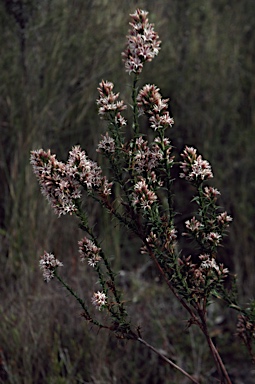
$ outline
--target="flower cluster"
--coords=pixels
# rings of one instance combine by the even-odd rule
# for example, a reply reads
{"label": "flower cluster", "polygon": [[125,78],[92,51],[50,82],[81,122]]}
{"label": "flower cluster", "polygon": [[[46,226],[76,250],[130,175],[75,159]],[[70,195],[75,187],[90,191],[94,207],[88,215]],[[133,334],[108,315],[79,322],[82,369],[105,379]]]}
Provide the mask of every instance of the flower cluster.
{"label": "flower cluster", "polygon": [[199,211],[199,220],[195,216],[185,222],[186,230],[187,228],[188,233],[183,233],[183,235],[190,235],[194,238],[201,244],[208,249],[215,249],[220,243],[223,237],[225,231],[228,227],[230,222],[232,221],[232,217],[225,212],[217,214],[218,207],[216,205],[217,196],[221,193],[218,190],[212,187],[206,187],[208,186],[200,188],[200,196],[192,199],[197,202],[200,208]]}
{"label": "flower cluster", "polygon": [[168,99],[164,99],[163,100],[158,88],[154,85],[147,84],[140,90],[137,97],[137,101],[140,112],[140,114],[146,113],[149,117],[150,125],[152,129],[156,130],[165,129],[172,126],[174,123],[174,119],[169,115],[168,106]]}
{"label": "flower cluster", "polygon": [[102,171],[100,167],[94,162],[89,159],[84,151],[81,150],[80,146],[74,146],[69,153],[69,158],[67,162],[67,168],[70,175],[75,179],[77,179],[86,186],[87,189],[89,190],[95,187],[99,187],[102,181],[102,177],[101,175]]}
{"label": "flower cluster", "polygon": [[201,260],[201,264],[199,268],[203,271],[203,273],[208,275],[209,271],[217,272],[218,276],[222,275],[225,277],[227,276],[229,272],[227,268],[224,268],[223,264],[218,265],[215,259],[216,258],[212,258],[207,254],[202,254],[204,255],[200,255],[199,258]]}
{"label": "flower cluster", "polygon": [[156,193],[149,189],[149,188],[144,178],[140,177],[140,181],[137,182],[134,187],[133,197],[132,202],[133,206],[142,208],[146,211],[147,210],[151,210],[151,206],[157,199]]}
{"label": "flower cluster", "polygon": [[175,254],[176,248],[177,230],[173,226],[169,228],[168,220],[164,217],[163,217],[158,228],[156,233],[151,230],[149,234],[146,238],[146,240],[140,250],[141,254],[149,253],[147,249],[153,250],[154,253],[158,253],[158,249],[159,250],[160,259],[164,255],[169,261],[173,254]]}
{"label": "flower cluster", "polygon": [[68,174],[79,181],[81,185],[86,187],[87,191],[96,190],[102,194],[106,196],[111,194],[111,189],[112,183],[109,183],[105,177],[106,176],[102,176],[102,170],[97,164],[97,163],[88,158],[85,152],[81,150],[80,146],[75,146],[69,153],[69,158],[67,162],[67,166]]}
{"label": "flower cluster", "polygon": [[227,268],[224,268],[224,264],[217,264],[216,260],[207,254],[203,254],[199,256],[201,263],[193,263],[191,257],[191,256],[180,258],[179,259],[180,270],[185,287],[186,291],[188,290],[188,295],[196,300],[202,298],[208,297],[209,294],[227,277],[229,272]]}
{"label": "flower cluster", "polygon": [[171,157],[170,156],[172,150],[172,146],[169,138],[165,137],[159,138],[161,137],[157,137],[154,139],[154,143],[156,143],[161,146],[160,147],[163,152],[166,153],[168,160],[169,163],[173,163],[174,157],[175,156]]}
{"label": "flower cluster", "polygon": [[129,74],[133,73],[140,74],[143,68],[144,62],[149,62],[158,54],[160,47],[160,43],[158,35],[154,30],[154,25],[150,23],[147,18],[148,12],[138,9],[137,9],[135,13],[130,15],[132,20],[130,24],[132,28],[129,32],[129,34],[127,37],[127,45],[125,50],[122,54],[125,65],[126,70]]}
{"label": "flower cluster", "polygon": [[93,267],[101,260],[101,258],[100,254],[101,248],[97,247],[92,240],[91,240],[86,237],[85,237],[78,243],[79,245],[79,251],[81,259],[81,261],[87,260],[89,265]]}
{"label": "flower cluster", "polygon": [[224,229],[229,226],[229,223],[233,220],[231,216],[227,214],[226,210],[225,212],[222,213],[218,215],[216,219],[217,219],[218,224],[221,229]]}
{"label": "flower cluster", "polygon": [[201,230],[202,232],[204,228],[204,225],[198,220],[194,217],[190,218],[192,219],[186,221],[185,223],[186,229],[187,229],[194,234],[195,237],[198,237]]}
{"label": "flower cluster", "polygon": [[98,145],[97,152],[102,153],[110,154],[115,152],[115,142],[113,138],[109,136],[108,132],[106,132],[106,135],[102,135],[102,139],[99,143]]}
{"label": "flower cluster", "polygon": [[211,218],[209,223],[207,226],[197,219],[193,217],[185,222],[186,229],[188,230],[188,233],[183,233],[183,235],[189,234],[196,239],[205,246],[212,248],[216,248],[220,243],[222,239],[222,235],[224,231],[229,225],[229,223],[233,219],[225,212],[221,213],[215,219]]}
{"label": "flower cluster", "polygon": [[60,266],[63,266],[62,262],[61,262],[57,259],[56,259],[54,255],[45,251],[44,250],[44,254],[41,257],[39,264],[40,269],[43,271],[43,276],[45,281],[48,282],[52,279],[53,279],[55,272],[56,268]]}
{"label": "flower cluster", "polygon": [[217,189],[210,186],[211,187],[206,186],[203,191],[204,196],[207,200],[212,202],[216,202],[217,198],[220,194],[220,193]]}
{"label": "flower cluster", "polygon": [[151,231],[149,235],[146,239],[146,241],[150,247],[155,248],[156,244],[160,241],[159,240],[156,234],[152,231]]}
{"label": "flower cluster", "polygon": [[100,117],[107,120],[113,121],[117,126],[122,127],[128,124],[121,114],[121,112],[127,108],[127,107],[122,100],[118,100],[119,96],[119,93],[113,93],[114,84],[111,82],[102,80],[98,88],[99,93],[100,97],[97,100],[97,104],[99,108],[98,112]]}
{"label": "flower cluster", "polygon": [[156,143],[149,147],[148,142],[143,139],[141,135],[140,137],[136,139],[135,146],[136,151],[135,149],[133,160],[133,164],[134,168],[138,174],[140,174],[144,172],[150,172],[154,169],[158,167],[163,158],[163,154],[162,151]]}
{"label": "flower cluster", "polygon": [[93,305],[95,306],[100,310],[105,306],[107,302],[107,298],[105,293],[98,291],[94,293],[91,300]]}
{"label": "flower cluster", "polygon": [[152,230],[148,236],[147,235],[146,242],[140,249],[141,254],[146,254],[150,253],[148,251],[149,248],[154,250],[156,247],[160,245],[160,242],[156,234],[155,234]]}
{"label": "flower cluster", "polygon": [[76,209],[75,201],[81,197],[81,191],[79,183],[68,170],[65,164],[57,160],[55,155],[51,154],[50,150],[46,151],[41,149],[31,152],[31,162],[34,172],[38,179],[43,195],[45,195],[53,208],[56,214],[61,215],[68,213],[72,214]]}
{"label": "flower cluster", "polygon": [[189,181],[193,181],[196,183],[200,183],[203,181],[213,178],[213,174],[210,165],[207,160],[203,160],[201,155],[197,155],[197,152],[195,148],[186,146],[182,154],[183,162],[180,163],[180,168],[184,171],[180,174],[180,178],[184,178]]}
{"label": "flower cluster", "polygon": [[81,150],[80,146],[75,146],[69,153],[69,157],[67,163],[64,163],[57,160],[55,155],[52,155],[49,149],[46,153],[43,149],[31,152],[31,164],[41,186],[42,193],[46,196],[54,210],[59,216],[69,213],[71,214],[77,210],[76,205],[76,201],[81,198],[81,186],[85,187],[88,191],[96,190],[104,197],[111,194],[111,183],[108,182],[106,178],[102,176],[102,170],[97,164],[88,158],[84,151]]}
{"label": "flower cluster", "polygon": [[215,232],[210,232],[204,237],[205,241],[206,241],[210,244],[211,243],[213,247],[214,247],[218,246],[222,238],[222,237],[219,233]]}
{"label": "flower cluster", "polygon": [[174,228],[166,228],[164,235],[165,235],[164,248],[171,253],[174,251],[175,243],[176,245],[177,234],[177,230]]}

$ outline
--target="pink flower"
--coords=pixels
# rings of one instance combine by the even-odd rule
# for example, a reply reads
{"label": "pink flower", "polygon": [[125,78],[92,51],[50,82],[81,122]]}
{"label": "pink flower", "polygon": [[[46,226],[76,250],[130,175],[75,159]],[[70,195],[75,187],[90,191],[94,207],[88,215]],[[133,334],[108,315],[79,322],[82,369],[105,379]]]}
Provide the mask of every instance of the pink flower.
{"label": "pink flower", "polygon": [[81,197],[81,189],[78,181],[74,178],[72,173],[69,172],[69,168],[63,163],[58,161],[55,157],[55,155],[51,155],[50,150],[46,152],[42,149],[31,152],[31,164],[40,184],[43,195],[45,195],[56,213],[60,216],[69,213],[71,214],[76,211],[75,201]]}
{"label": "pink flower", "polygon": [[149,188],[144,178],[141,177],[139,182],[136,183],[134,187],[133,198],[132,204],[135,206],[140,206],[142,209],[146,210],[150,210],[152,205],[157,199],[157,197],[155,193],[151,190]]}
{"label": "pink flower", "polygon": [[213,244],[215,246],[217,246],[220,242],[222,238],[223,237],[219,234],[215,232],[211,232],[207,235],[206,235],[205,239],[209,242]]}
{"label": "pink flower", "polygon": [[155,130],[164,129],[171,127],[174,123],[174,119],[169,115],[168,108],[168,99],[164,99],[163,100],[158,88],[154,85],[147,84],[140,90],[137,97],[137,101],[140,113],[141,114],[145,113],[151,117],[149,119],[151,128]]}
{"label": "pink flower", "polygon": [[125,51],[122,54],[125,65],[126,70],[129,74],[133,73],[138,74],[142,72],[143,66],[146,61],[150,61],[158,54],[160,47],[160,42],[158,38],[158,34],[154,30],[154,25],[149,23],[147,18],[148,12],[138,9],[137,9],[135,13],[130,15],[132,20],[130,24],[132,28],[129,32],[129,34],[127,37],[127,43]]}
{"label": "pink flower", "polygon": [[[157,246],[158,240],[157,235],[151,231],[149,235],[146,239],[146,241],[147,245],[151,248],[155,248]],[[148,254],[148,249],[146,245],[143,245],[140,249],[141,254]]]}
{"label": "pink flower", "polygon": [[139,108],[141,108],[142,111],[152,115],[155,113],[155,107],[163,104],[164,106],[164,110],[167,109],[167,103],[168,99],[162,101],[162,97],[160,93],[160,89],[154,85],[148,84],[146,84],[139,92],[138,97],[137,95],[137,100]]}
{"label": "pink flower", "polygon": [[227,227],[228,227],[230,222],[233,220],[231,216],[226,213],[228,212],[224,212],[222,213],[217,216],[217,220],[220,226]]}
{"label": "pink flower", "polygon": [[98,192],[104,195],[109,195],[111,192],[110,188],[112,184],[108,182],[105,176],[102,176],[102,169],[97,164],[97,163],[88,158],[84,151],[81,150],[80,146],[75,146],[69,153],[69,158],[67,164],[68,173],[74,178],[78,180],[82,186],[87,188],[89,191],[93,190]]}
{"label": "pink flower", "polygon": [[202,261],[201,266],[200,264],[201,269],[216,269],[214,270],[219,271],[219,267],[216,262],[214,258],[210,258],[210,256],[206,254],[207,255],[200,255],[199,257]]}
{"label": "pink flower", "polygon": [[119,113],[127,108],[122,100],[118,100],[119,96],[119,93],[113,93],[114,84],[111,82],[102,80],[98,88],[99,93],[100,97],[97,101],[97,104],[99,108],[99,112],[98,112],[100,117],[108,120],[117,117],[116,122],[121,126],[125,125],[125,119]]}
{"label": "pink flower", "polygon": [[136,141],[136,150],[134,153],[134,159],[133,157],[135,171],[136,170],[140,175],[143,171],[150,172],[154,169],[158,167],[163,158],[163,153],[159,146],[155,143],[149,147],[147,141],[146,141],[140,136]]}
{"label": "pink flower", "polygon": [[111,189],[113,184],[112,182],[108,182],[107,178],[104,176],[102,179],[101,185],[100,188],[99,193],[102,197],[106,197],[112,194]]}
{"label": "pink flower", "polygon": [[94,162],[88,158],[85,152],[81,150],[80,145],[73,147],[69,153],[69,157],[67,163],[69,175],[72,175],[73,178],[76,178],[89,189],[94,189],[92,188],[100,186],[102,177],[101,175],[102,171],[100,167]]}
{"label": "pink flower", "polygon": [[176,243],[177,235],[177,230],[174,228],[167,228],[165,232],[166,238],[164,245],[164,246],[168,251],[172,252]]}
{"label": "pink flower", "polygon": [[213,173],[212,175],[211,167],[207,160],[203,160],[201,156],[200,154],[191,166],[191,171],[188,177],[190,181],[191,180],[195,180],[199,179],[204,180],[208,179],[213,178]]}
{"label": "pink flower", "polygon": [[156,234],[151,231],[149,236],[146,239],[147,243],[153,247],[155,247],[155,243],[156,244],[158,239]]}
{"label": "pink flower", "polygon": [[189,181],[197,181],[201,182],[205,180],[213,178],[213,175],[210,164],[207,160],[203,160],[201,155],[197,156],[196,150],[192,147],[187,147],[186,145],[184,152],[180,155],[182,156],[184,161],[180,163],[180,167],[183,171],[184,172],[180,173],[180,178],[184,178]]}
{"label": "pink flower", "polygon": [[172,127],[172,126],[174,123],[174,119],[171,117],[170,116],[168,111],[166,111],[163,115],[155,114],[155,115],[150,117],[150,120],[149,118],[151,128],[155,130],[155,131],[160,129],[163,128]]}
{"label": "pink flower", "polygon": [[87,260],[89,265],[93,267],[101,260],[101,258],[100,254],[101,248],[97,247],[92,240],[91,240],[86,237],[85,237],[80,241],[78,242],[79,246],[79,251],[82,263],[86,258]]}
{"label": "pink flower", "polygon": [[220,193],[217,189],[212,187],[207,187],[207,185],[204,189],[204,196],[208,198],[209,200],[216,201],[218,195],[220,195]]}
{"label": "pink flower", "polygon": [[202,230],[203,230],[204,227],[203,224],[194,217],[192,217],[191,220],[187,220],[185,223],[186,228],[192,232],[197,233]]}
{"label": "pink flower", "polygon": [[199,256],[200,260],[202,261],[200,266],[200,270],[201,270],[203,274],[208,274],[209,270],[212,270],[218,274],[216,275],[223,275],[223,277],[226,277],[227,276],[229,272],[228,268],[224,268],[223,264],[220,264],[218,265],[215,259],[210,257],[208,254],[204,254]]}
{"label": "pink flower", "polygon": [[66,164],[57,160],[55,155],[52,155],[49,149],[46,153],[43,149],[31,152],[31,164],[40,184],[42,193],[45,195],[56,213],[60,216],[69,213],[71,214],[77,211],[76,203],[81,197],[81,187],[96,191],[104,197],[111,193],[111,183],[108,183],[107,179],[103,177],[101,168],[94,162],[88,158],[84,151],[81,150],[80,146],[75,146],[69,153],[69,158]]}
{"label": "pink flower", "polygon": [[121,128],[127,125],[127,120],[119,113],[121,112],[118,112],[115,117],[115,120],[114,121],[116,125],[120,128]]}
{"label": "pink flower", "polygon": [[54,255],[45,251],[44,250],[44,254],[41,256],[41,260],[39,262],[40,269],[43,271],[43,276],[45,281],[48,282],[52,279],[53,279],[55,272],[56,268],[60,266],[63,266],[62,262],[61,262],[57,259],[56,259]]}
{"label": "pink flower", "polygon": [[102,136],[103,139],[99,142],[97,152],[114,153],[115,151],[115,142],[113,138],[109,136],[108,132],[107,131],[105,136]]}

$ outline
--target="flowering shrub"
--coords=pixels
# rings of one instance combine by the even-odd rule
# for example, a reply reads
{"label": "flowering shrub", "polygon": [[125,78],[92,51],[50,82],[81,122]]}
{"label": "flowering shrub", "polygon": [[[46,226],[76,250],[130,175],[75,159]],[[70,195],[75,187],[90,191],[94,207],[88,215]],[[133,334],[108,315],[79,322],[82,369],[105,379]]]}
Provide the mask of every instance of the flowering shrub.
{"label": "flowering shrub", "polygon": [[[221,382],[231,383],[230,379],[218,351],[210,338],[207,323],[207,308],[213,296],[221,298],[231,307],[240,312],[238,327],[238,333],[244,341],[252,356],[252,344],[254,337],[255,306],[245,310],[238,306],[236,294],[225,289],[224,282],[229,273],[228,269],[218,261],[217,254],[232,218],[217,206],[217,197],[221,194],[218,190],[206,183],[214,177],[209,161],[203,159],[194,148],[186,146],[181,154],[181,162],[175,159],[170,139],[164,134],[174,126],[174,119],[169,115],[168,104],[169,100],[163,98],[158,87],[148,84],[139,89],[137,84],[144,65],[147,61],[151,61],[159,52],[160,42],[153,25],[149,23],[146,12],[138,9],[131,17],[131,25],[123,58],[126,71],[133,77],[132,96],[133,121],[129,132],[131,139],[127,140],[128,123],[123,114],[127,107],[119,94],[113,92],[114,84],[103,79],[98,87],[99,95],[97,102],[99,116],[107,122],[108,128],[98,145],[97,151],[109,161],[112,179],[108,181],[99,165],[90,159],[80,146],[73,147],[66,163],[58,161],[50,151],[38,150],[31,152],[31,163],[42,190],[57,215],[74,214],[79,218],[81,227],[86,234],[78,243],[81,262],[85,261],[93,268],[99,279],[101,290],[95,292],[89,301],[99,310],[108,313],[110,321],[102,323],[91,314],[90,305],[85,303],[59,275],[57,268],[64,265],[54,255],[45,252],[40,261],[40,267],[47,282],[56,277],[81,305],[85,319],[99,328],[106,328],[115,333],[117,337],[134,340],[142,343],[159,355],[168,363],[183,373],[194,383],[199,383],[198,379],[190,375],[145,341],[141,336],[140,329],[135,327],[129,317],[115,280],[115,275],[107,256],[88,222],[87,214],[81,206],[84,191],[139,238],[142,243],[141,252],[148,254],[173,294],[186,310],[190,317],[189,324],[196,324],[203,332],[215,362]],[[185,233],[178,233],[175,224],[175,214],[173,204],[173,166],[179,166],[180,170],[179,176],[192,185],[195,194],[193,200],[198,206],[196,214],[185,222]],[[196,244],[200,252],[184,256],[178,246],[180,237],[191,238]],[[153,138],[150,142],[146,136],[140,133],[139,120],[140,115],[146,115]],[[117,184],[119,193],[116,198]]]}

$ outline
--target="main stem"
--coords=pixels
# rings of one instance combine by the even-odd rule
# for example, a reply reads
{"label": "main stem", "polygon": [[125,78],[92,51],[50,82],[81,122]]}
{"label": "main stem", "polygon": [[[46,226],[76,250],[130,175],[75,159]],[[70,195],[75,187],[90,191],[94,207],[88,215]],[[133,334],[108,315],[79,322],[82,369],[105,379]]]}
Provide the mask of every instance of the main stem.
{"label": "main stem", "polygon": [[180,297],[171,284],[169,280],[165,274],[154,254],[149,248],[148,250],[150,255],[154,261],[161,274],[165,280],[168,286],[173,293],[177,299],[189,313],[193,322],[198,325],[204,334],[216,365],[218,372],[221,378],[221,383],[232,384],[224,364],[216,348],[213,343],[208,331],[205,315],[204,311],[198,308],[197,307],[197,312],[199,316],[200,322],[191,308],[187,305],[185,301]]}
{"label": "main stem", "polygon": [[133,83],[132,93],[133,111],[133,124],[134,134],[134,138],[135,140],[139,132],[138,113],[137,96],[138,90],[137,88],[138,76],[136,73]]}
{"label": "main stem", "polygon": [[209,347],[216,365],[219,374],[221,379],[222,384],[226,383],[228,384],[232,384],[224,364],[220,356],[218,351],[213,342],[209,334],[208,330],[204,311],[198,309],[198,313],[201,321],[201,327],[200,327],[206,338]]}

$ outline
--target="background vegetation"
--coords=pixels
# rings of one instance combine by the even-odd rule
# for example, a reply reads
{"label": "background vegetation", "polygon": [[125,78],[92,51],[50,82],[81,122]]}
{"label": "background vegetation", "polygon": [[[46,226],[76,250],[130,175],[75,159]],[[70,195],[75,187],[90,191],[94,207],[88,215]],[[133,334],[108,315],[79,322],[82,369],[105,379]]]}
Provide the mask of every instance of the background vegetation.
{"label": "background vegetation", "polygon": [[[55,252],[57,257],[64,262],[68,281],[83,296],[89,296],[95,285],[91,271],[80,265],[77,249],[77,242],[81,236],[74,218],[56,218],[41,195],[29,162],[29,150],[42,147],[51,149],[61,159],[66,159],[70,146],[80,143],[92,158],[96,158],[95,147],[105,127],[97,116],[95,101],[97,97],[97,87],[102,78],[113,81],[125,100],[129,101],[129,77],[124,71],[120,54],[124,47],[130,14],[138,7],[148,10],[162,41],[162,48],[159,56],[145,68],[141,84],[148,82],[157,84],[165,97],[170,97],[175,126],[169,134],[178,151],[186,144],[195,146],[213,165],[216,186],[222,193],[221,203],[234,218],[229,237],[221,254],[222,261],[239,277],[239,292],[243,303],[253,296],[255,289],[255,226],[255,158],[255,2],[251,0],[160,0],[156,1],[60,0],[0,0],[0,9],[0,223],[0,382],[20,384],[39,383],[187,383],[184,379],[141,346],[120,342],[104,332],[97,334],[80,316],[79,309],[54,281],[45,287],[38,266],[38,260],[44,249]],[[130,300],[130,312],[141,326],[145,338],[191,372],[195,373],[206,383],[214,383],[214,373],[208,352],[198,332],[192,328],[186,329],[186,316],[157,279],[149,260],[137,253],[138,245],[130,234],[125,233],[89,203],[92,221],[97,222],[97,229],[117,268],[121,270],[120,283],[126,291],[125,299]],[[249,384],[254,380],[247,356],[234,335],[235,319],[232,313],[222,311],[219,304],[214,304],[211,311],[212,331],[229,369],[233,382]],[[186,185],[180,183],[176,190],[176,202],[177,210],[187,204]]]}

